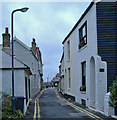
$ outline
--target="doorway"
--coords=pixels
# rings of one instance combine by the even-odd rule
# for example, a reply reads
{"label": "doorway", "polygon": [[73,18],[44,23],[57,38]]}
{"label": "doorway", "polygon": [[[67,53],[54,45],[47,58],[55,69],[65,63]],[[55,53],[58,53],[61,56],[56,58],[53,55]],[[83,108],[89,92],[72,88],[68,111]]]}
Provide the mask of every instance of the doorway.
{"label": "doorway", "polygon": [[95,61],[94,57],[91,57],[90,62],[90,107],[91,107],[95,108],[95,104],[96,94],[96,89],[95,91],[96,87],[95,74]]}

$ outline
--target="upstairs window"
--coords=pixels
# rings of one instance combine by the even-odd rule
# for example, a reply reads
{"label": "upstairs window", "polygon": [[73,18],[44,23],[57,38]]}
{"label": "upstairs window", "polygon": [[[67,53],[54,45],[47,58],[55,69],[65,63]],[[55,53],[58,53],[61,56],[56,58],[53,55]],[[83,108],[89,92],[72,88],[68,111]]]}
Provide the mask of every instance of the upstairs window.
{"label": "upstairs window", "polygon": [[70,59],[70,41],[67,42],[68,56],[69,61]]}
{"label": "upstairs window", "polygon": [[81,27],[79,30],[79,49],[86,45],[87,43],[87,22],[85,22]]}

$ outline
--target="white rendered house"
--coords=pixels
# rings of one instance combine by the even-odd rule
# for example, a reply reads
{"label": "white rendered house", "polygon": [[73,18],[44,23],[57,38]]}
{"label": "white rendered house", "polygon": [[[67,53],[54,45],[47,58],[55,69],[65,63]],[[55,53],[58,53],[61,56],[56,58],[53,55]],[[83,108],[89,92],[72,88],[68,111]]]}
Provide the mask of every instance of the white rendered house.
{"label": "white rendered house", "polygon": [[117,31],[116,27],[117,23],[116,19],[117,17],[117,5],[115,1],[114,0],[111,2],[106,2],[102,1],[98,2],[91,2],[91,3],[84,13],[70,32],[66,37],[62,43],[63,43],[64,47],[64,78],[65,94],[75,97],[75,101],[86,106],[94,108],[100,111],[104,111],[104,98],[107,92],[110,85],[111,85],[117,74],[117,46],[116,48],[117,42]]}
{"label": "white rendered house", "polygon": [[[42,86],[42,82],[43,78],[42,79],[43,73],[43,67],[41,55],[41,50],[40,52],[39,47],[36,47],[35,39],[33,39],[32,46],[31,48],[26,45],[15,37],[14,40],[14,70],[15,88],[15,98],[17,98],[16,105],[16,109],[19,109],[25,114],[31,97],[33,97],[39,93]],[[11,74],[12,70],[11,63],[11,50],[10,35],[8,32],[8,27],[7,29],[6,27],[5,32],[3,35],[3,43],[1,46],[0,53],[2,57],[2,60],[0,66],[0,76],[2,79],[2,91],[11,95],[12,87],[12,78]]]}
{"label": "white rendered house", "polygon": [[59,82],[60,86],[59,84],[60,87],[60,92],[61,90],[62,94],[65,94],[65,90],[64,77],[64,55],[63,53],[61,58],[59,70],[60,76],[60,84]]}
{"label": "white rendered house", "polygon": [[[20,109],[25,115],[30,99],[30,77],[32,74],[32,73],[29,67],[25,64],[19,60],[15,57],[14,58],[14,94],[15,98],[18,98],[16,99],[15,100],[15,109]],[[9,35],[8,30],[6,27],[6,31],[3,35],[3,43],[0,47],[0,52],[2,57],[1,59],[2,61],[0,65],[0,77],[2,80],[2,92],[4,92],[12,96],[12,63],[11,65],[12,61],[11,62],[12,58],[11,56],[10,41],[10,33]]]}
{"label": "white rendered house", "polygon": [[38,47],[36,47],[35,39],[33,39],[32,46],[31,48],[27,46],[22,42],[19,39],[15,38],[14,39],[14,54],[16,57],[17,58],[24,63],[29,66],[32,72],[32,74],[30,78],[31,90],[31,97],[32,97],[38,94],[41,88],[41,82],[43,73],[42,69],[43,65],[42,64],[40,55],[41,53]]}

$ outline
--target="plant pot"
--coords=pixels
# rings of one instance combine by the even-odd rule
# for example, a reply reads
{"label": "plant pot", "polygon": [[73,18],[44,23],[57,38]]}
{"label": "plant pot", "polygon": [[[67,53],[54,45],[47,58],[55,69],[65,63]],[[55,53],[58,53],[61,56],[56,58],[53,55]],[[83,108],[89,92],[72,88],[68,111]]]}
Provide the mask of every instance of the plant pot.
{"label": "plant pot", "polygon": [[86,86],[81,86],[80,89],[80,91],[86,91]]}

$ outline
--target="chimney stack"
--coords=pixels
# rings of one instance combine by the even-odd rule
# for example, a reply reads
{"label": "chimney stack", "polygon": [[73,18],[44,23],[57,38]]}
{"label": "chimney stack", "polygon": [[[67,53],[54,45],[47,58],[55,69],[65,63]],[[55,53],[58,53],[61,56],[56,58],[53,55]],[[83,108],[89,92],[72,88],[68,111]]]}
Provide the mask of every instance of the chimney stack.
{"label": "chimney stack", "polygon": [[36,46],[35,39],[33,37],[32,45],[32,49],[35,54],[36,51]]}
{"label": "chimney stack", "polygon": [[3,38],[3,47],[10,47],[10,34],[8,32],[8,27],[5,28],[5,33],[2,34]]}

